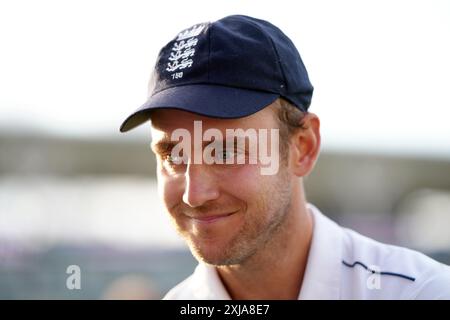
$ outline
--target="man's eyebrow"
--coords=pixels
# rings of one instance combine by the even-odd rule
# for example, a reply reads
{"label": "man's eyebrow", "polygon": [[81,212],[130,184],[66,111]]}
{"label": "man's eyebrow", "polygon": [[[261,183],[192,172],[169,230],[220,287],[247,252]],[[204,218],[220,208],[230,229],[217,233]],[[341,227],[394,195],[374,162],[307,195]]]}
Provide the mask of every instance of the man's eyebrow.
{"label": "man's eyebrow", "polygon": [[176,145],[176,143],[172,141],[163,139],[165,140],[161,140],[154,142],[153,141],[150,145],[152,150],[156,153],[161,153],[169,151]]}
{"label": "man's eyebrow", "polygon": [[[250,137],[249,137],[245,135],[229,135],[228,137],[227,135],[225,141],[232,141],[235,146],[240,144],[243,143],[246,147],[249,142],[250,144]],[[257,136],[256,137],[257,139]]]}
{"label": "man's eyebrow", "polygon": [[[179,141],[172,141],[168,139],[163,139],[158,141],[152,142],[150,144],[151,149],[156,153],[162,153],[167,152],[172,150],[175,145],[179,143]],[[236,143],[242,142],[246,143],[249,139],[245,136],[237,136],[232,135],[224,137],[226,139],[212,139],[208,141],[202,141],[202,148],[212,143],[215,144],[222,144],[223,147],[225,147],[228,140],[232,141],[234,146],[236,146]]]}

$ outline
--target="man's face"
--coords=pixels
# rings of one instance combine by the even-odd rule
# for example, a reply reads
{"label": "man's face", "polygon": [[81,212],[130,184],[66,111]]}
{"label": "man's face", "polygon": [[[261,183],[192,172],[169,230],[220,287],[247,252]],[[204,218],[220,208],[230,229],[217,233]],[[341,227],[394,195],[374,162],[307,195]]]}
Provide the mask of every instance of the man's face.
{"label": "man's face", "polygon": [[[172,149],[179,141],[171,141],[171,136],[174,131],[181,128],[186,129],[194,141],[194,121],[202,121],[202,131],[212,128],[220,130],[226,140],[226,129],[269,129],[278,129],[278,123],[271,108],[266,108],[261,111],[248,117],[239,119],[218,119],[205,117],[184,111],[164,109],[154,111],[152,115],[152,148],[157,157],[158,190],[166,208],[179,232],[186,240],[195,256],[207,263],[215,265],[229,265],[242,263],[262,248],[277,232],[281,232],[290,203],[292,178],[284,161],[280,164],[278,172],[272,175],[261,175],[261,162],[251,163],[247,143],[244,150],[237,150],[235,145],[233,150],[224,149],[218,156],[232,157],[237,153],[243,153],[247,158],[244,164],[205,164],[194,164],[190,157],[185,163],[175,164],[170,156]],[[264,142],[270,150],[271,138]],[[258,151],[262,141],[258,140]],[[278,148],[271,152],[279,152]]]}

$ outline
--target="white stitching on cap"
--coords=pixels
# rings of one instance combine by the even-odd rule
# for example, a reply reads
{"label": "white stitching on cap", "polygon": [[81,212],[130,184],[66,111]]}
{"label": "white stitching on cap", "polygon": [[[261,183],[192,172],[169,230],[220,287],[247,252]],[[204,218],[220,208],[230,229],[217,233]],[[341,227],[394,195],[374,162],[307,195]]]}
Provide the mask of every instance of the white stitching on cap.
{"label": "white stitching on cap", "polygon": [[175,72],[175,71],[184,69],[192,67],[193,63],[194,62],[192,58],[195,54],[195,47],[198,43],[198,39],[197,37],[205,27],[205,24],[203,24],[194,26],[190,29],[184,31],[180,33],[177,37],[176,41],[173,46],[169,56],[166,71],[170,72],[173,79],[178,79],[183,77],[183,72]]}

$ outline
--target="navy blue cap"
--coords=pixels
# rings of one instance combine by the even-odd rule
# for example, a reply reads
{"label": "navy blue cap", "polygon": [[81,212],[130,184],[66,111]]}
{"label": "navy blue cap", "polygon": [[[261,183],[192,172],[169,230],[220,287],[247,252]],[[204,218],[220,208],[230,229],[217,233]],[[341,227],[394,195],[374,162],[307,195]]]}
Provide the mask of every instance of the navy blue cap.
{"label": "navy blue cap", "polygon": [[200,23],[181,32],[171,41],[161,49],[150,81],[148,101],[128,117],[119,128],[122,133],[130,130],[150,119],[150,110],[162,108],[172,108],[196,113],[201,115],[218,118],[240,118],[256,113],[282,96],[302,111],[307,111],[311,101],[313,90],[305,67],[297,50],[291,40],[277,27],[266,21],[242,15],[232,15],[214,22]]}

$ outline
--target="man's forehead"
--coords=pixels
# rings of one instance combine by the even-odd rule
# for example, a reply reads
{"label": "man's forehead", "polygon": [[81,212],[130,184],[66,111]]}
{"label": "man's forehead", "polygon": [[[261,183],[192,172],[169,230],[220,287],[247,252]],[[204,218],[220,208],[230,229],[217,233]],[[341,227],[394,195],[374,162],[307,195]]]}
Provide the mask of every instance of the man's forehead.
{"label": "man's forehead", "polygon": [[225,129],[236,129],[240,128],[245,129],[252,129],[271,128],[275,127],[277,123],[274,121],[273,112],[270,108],[267,107],[262,110],[252,115],[243,118],[231,119],[216,118],[208,117],[193,113],[177,109],[160,109],[152,111],[151,116],[151,124],[152,132],[157,131],[161,131],[169,135],[174,130],[183,128],[189,130],[193,130],[196,124],[200,122],[203,130],[215,128],[225,133]]}
{"label": "man's forehead", "polygon": [[151,112],[151,127],[155,129],[161,130],[165,130],[175,128],[186,128],[193,127],[195,121],[209,122],[214,121],[214,119],[203,116],[190,112],[177,109],[158,109]]}

